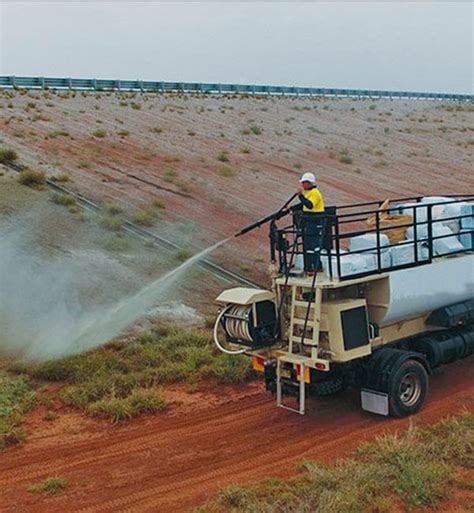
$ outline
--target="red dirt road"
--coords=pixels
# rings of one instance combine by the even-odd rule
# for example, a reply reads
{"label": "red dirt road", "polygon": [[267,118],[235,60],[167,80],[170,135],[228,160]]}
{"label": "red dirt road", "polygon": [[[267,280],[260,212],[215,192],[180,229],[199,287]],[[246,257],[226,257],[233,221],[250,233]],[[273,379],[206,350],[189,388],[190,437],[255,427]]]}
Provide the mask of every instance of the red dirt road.
{"label": "red dirt road", "polygon": [[[269,476],[294,474],[297,462],[307,459],[330,461],[347,454],[362,441],[388,431],[392,432],[407,426],[410,420],[383,419],[363,412],[359,409],[356,395],[348,392],[331,398],[310,400],[305,418],[276,408],[273,399],[266,394],[259,385],[251,384],[239,393],[215,399],[213,405],[203,402],[187,413],[186,408],[180,407],[163,416],[150,417],[126,426],[112,426],[69,413],[62,414],[53,423],[29,419],[28,429],[34,432],[23,446],[8,451],[0,456],[0,508],[1,512],[116,512],[120,511],[151,512],[187,511],[204,502],[223,487],[231,483],[250,483]],[[465,410],[474,410],[474,383],[472,379],[473,357],[442,369],[432,378],[430,396],[422,412],[413,419],[417,423],[430,424],[448,415]],[[28,485],[50,476],[64,476],[69,483],[65,492],[56,496],[45,496],[27,492]]]}

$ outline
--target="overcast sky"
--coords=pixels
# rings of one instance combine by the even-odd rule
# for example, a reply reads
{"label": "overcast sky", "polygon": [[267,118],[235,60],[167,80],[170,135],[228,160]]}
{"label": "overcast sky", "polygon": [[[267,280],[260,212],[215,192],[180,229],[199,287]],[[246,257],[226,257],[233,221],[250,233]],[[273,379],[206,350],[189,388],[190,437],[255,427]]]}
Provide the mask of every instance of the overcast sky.
{"label": "overcast sky", "polygon": [[473,93],[473,6],[471,2],[279,2],[194,2],[66,2],[15,2],[1,0],[0,75],[65,76],[91,78],[135,78],[155,80],[246,83],[434,91]]}

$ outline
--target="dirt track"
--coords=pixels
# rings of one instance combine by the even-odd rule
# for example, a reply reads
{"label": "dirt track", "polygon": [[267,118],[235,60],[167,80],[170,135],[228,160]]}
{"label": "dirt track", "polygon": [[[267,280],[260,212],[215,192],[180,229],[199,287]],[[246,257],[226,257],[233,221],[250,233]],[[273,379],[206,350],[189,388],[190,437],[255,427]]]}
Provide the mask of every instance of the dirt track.
{"label": "dirt track", "polygon": [[[239,394],[230,394],[227,401],[222,397],[213,402],[221,405],[195,404],[190,415],[181,407],[181,413],[153,417],[119,427],[89,420],[68,412],[51,423],[32,418],[27,428],[35,432],[24,446],[11,450],[0,456],[0,508],[2,512],[126,511],[153,512],[186,511],[204,502],[221,488],[231,483],[250,483],[266,477],[294,473],[297,462],[307,459],[329,461],[346,454],[361,442],[386,431],[393,431],[408,425],[409,420],[387,420],[364,413],[359,409],[356,396],[351,393],[311,401],[305,418],[276,408],[274,402],[259,386],[252,384]],[[467,409],[474,410],[473,357],[440,370],[432,379],[430,397],[423,411],[415,417],[416,422],[430,424],[448,415]],[[41,496],[27,492],[27,485],[53,475],[65,477],[69,483],[66,492],[57,496]]]}

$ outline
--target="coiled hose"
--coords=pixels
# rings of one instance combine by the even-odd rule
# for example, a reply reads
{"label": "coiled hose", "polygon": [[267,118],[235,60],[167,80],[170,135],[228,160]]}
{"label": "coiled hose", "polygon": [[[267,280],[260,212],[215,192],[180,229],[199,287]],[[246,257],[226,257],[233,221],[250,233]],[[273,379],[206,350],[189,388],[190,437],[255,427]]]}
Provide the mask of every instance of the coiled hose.
{"label": "coiled hose", "polygon": [[[234,316],[243,317],[250,313],[251,306],[245,305],[237,305],[231,304],[222,310],[217,317],[213,333],[215,345],[222,351],[227,354],[234,355],[245,353],[246,348],[235,350],[225,349],[218,339],[218,328],[222,318],[228,313]],[[227,317],[224,322],[224,326],[225,330],[230,337],[247,341],[252,343],[252,338],[249,329],[249,322],[242,319],[238,319],[231,317]]]}

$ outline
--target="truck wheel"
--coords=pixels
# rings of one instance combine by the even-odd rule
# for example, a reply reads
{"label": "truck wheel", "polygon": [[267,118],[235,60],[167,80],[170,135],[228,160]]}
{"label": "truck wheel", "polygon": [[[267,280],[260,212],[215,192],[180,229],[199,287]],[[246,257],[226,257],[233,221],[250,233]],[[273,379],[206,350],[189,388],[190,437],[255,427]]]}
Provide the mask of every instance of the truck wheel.
{"label": "truck wheel", "polygon": [[389,382],[389,395],[390,413],[395,416],[402,417],[413,414],[419,411],[425,401],[428,391],[428,375],[424,366],[416,360],[408,359],[403,362],[393,373]]}
{"label": "truck wheel", "polygon": [[319,382],[316,382],[313,389],[316,396],[326,396],[334,394],[344,389],[344,383],[342,379],[338,377],[339,378],[335,378]]}

